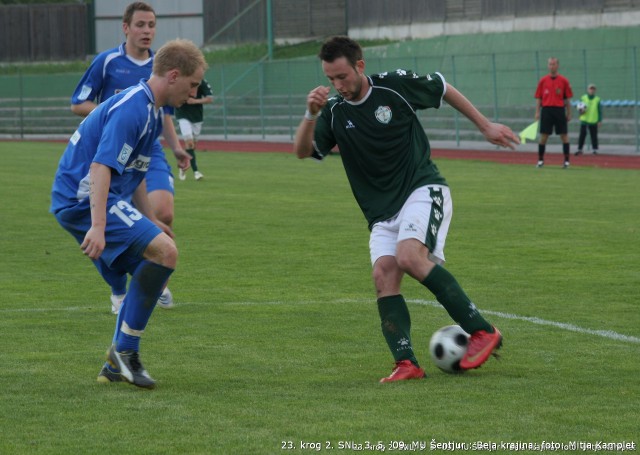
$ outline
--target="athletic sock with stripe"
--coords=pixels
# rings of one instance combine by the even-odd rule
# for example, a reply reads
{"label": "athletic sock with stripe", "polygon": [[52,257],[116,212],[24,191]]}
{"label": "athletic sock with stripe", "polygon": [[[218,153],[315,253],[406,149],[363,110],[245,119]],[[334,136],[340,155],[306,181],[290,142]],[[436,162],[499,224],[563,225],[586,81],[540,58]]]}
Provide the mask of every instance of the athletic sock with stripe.
{"label": "athletic sock with stripe", "polygon": [[380,298],[377,301],[381,324],[382,332],[396,362],[403,360],[409,360],[417,366],[419,365],[413,351],[410,334],[411,324],[410,316],[406,302],[402,295],[394,295]]}
{"label": "athletic sock with stripe", "polygon": [[466,294],[453,275],[440,265],[436,265],[421,283],[434,294],[439,303],[444,307],[451,317],[462,329],[471,334],[479,330],[484,330],[493,334],[493,327],[482,317],[473,303]]}

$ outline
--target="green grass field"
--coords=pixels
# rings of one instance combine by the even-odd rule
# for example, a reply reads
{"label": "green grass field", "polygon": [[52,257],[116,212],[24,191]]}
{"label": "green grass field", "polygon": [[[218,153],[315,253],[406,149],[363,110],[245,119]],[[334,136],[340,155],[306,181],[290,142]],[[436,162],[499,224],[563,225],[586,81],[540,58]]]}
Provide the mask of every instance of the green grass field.
{"label": "green grass field", "polygon": [[175,233],[180,252],[179,264],[170,285],[177,303],[175,310],[155,310],[142,342],[142,359],[159,386],[152,392],[124,384],[99,385],[95,380],[112,336],[115,317],[110,314],[109,291],[70,235],[63,231],[48,212],[50,184],[64,144],[0,142],[2,203],[0,219],[1,287],[0,453],[272,454],[313,452],[318,442],[321,452],[350,453],[368,443],[392,453],[403,447],[443,452],[447,442],[509,453],[501,443],[561,444],[640,443],[638,401],[640,394],[639,230],[640,175],[634,171],[574,167],[567,171],[469,161],[441,160],[437,163],[452,187],[455,211],[446,249],[448,266],[487,318],[501,329],[505,339],[501,358],[458,377],[439,372],[429,361],[428,344],[431,333],[451,322],[426,289],[407,278],[403,288],[412,314],[414,347],[429,377],[425,380],[381,385],[377,381],[391,372],[392,359],[381,334],[370,273],[367,226],[353,199],[338,157],[319,164],[286,154],[200,153],[198,159],[205,180],[177,181]]}

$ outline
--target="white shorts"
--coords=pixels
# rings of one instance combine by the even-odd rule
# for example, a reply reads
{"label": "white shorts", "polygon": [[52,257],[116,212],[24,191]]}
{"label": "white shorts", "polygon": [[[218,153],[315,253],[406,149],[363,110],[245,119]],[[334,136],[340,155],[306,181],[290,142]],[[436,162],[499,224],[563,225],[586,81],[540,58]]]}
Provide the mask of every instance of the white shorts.
{"label": "white shorts", "polygon": [[441,185],[430,185],[416,189],[407,200],[397,215],[388,220],[375,223],[372,228],[369,243],[372,266],[382,256],[396,256],[397,245],[400,241],[408,239],[416,239],[426,245],[429,250],[431,260],[441,263],[445,262],[444,251],[445,242],[452,216],[452,202],[449,188]]}
{"label": "white shorts", "polygon": [[192,123],[186,119],[178,119],[179,126],[183,140],[197,140],[198,136],[200,135],[202,126],[202,122]]}

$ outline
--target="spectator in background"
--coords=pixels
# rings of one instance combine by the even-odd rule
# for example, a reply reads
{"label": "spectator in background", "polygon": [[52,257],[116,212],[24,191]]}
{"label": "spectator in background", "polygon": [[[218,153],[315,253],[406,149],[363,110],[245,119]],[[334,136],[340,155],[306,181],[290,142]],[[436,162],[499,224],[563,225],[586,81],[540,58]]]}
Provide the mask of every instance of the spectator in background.
{"label": "spectator in background", "polygon": [[598,130],[602,121],[602,112],[601,99],[596,94],[596,86],[593,84],[589,84],[586,94],[582,95],[580,100],[582,111],[579,118],[581,122],[580,129],[578,148],[575,155],[583,155],[583,148],[586,138],[587,130],[588,130],[591,140],[593,154],[597,154],[599,149],[598,136]]}
{"label": "spectator in background", "polygon": [[538,83],[535,94],[536,102],[535,120],[540,120],[540,139],[538,147],[538,158],[537,167],[541,168],[544,164],[544,158],[548,137],[554,132],[560,136],[562,143],[562,149],[564,157],[563,168],[569,168],[570,150],[568,131],[568,123],[571,118],[571,107],[570,100],[573,94],[569,80],[558,73],[559,61],[556,57],[549,57],[548,62],[549,74],[542,77]]}
{"label": "spectator in background", "polygon": [[[209,104],[213,102],[213,96],[210,84],[204,79],[198,88],[196,97],[190,97],[185,104],[175,110],[175,114],[187,152],[191,157],[191,167],[194,172],[194,179],[201,180],[204,176],[198,169],[195,152],[198,138],[201,132],[204,116],[203,104]],[[186,180],[186,171],[179,168],[179,176],[180,180]]]}

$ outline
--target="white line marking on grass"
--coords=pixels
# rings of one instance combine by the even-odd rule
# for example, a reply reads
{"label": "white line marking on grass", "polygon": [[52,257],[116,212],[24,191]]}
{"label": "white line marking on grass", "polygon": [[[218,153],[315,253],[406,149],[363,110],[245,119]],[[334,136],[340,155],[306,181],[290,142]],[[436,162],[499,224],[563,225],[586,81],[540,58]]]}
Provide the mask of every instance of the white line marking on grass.
{"label": "white line marking on grass", "polygon": [[[536,317],[520,316],[515,314],[489,310],[482,310],[482,313],[495,316],[502,318],[527,322],[538,325],[549,326],[555,327],[564,330],[584,334],[593,335],[613,340],[626,342],[640,344],[640,338],[632,336],[621,334],[611,330],[596,330],[584,328],[571,324],[547,320]],[[0,313],[16,313],[39,312],[62,311],[94,311],[97,307],[58,307],[56,308],[28,308],[0,309]],[[301,301],[295,302],[273,301],[262,302],[254,301],[242,301],[240,302],[216,302],[217,305],[272,305],[293,304],[297,305],[315,303],[312,301]],[[437,301],[411,299],[406,302],[427,306],[444,309]],[[370,303],[372,300],[352,299],[339,299],[332,302],[324,302],[327,303]],[[210,305],[210,302],[181,302],[180,305],[190,306],[193,305]]]}
{"label": "white line marking on grass", "polygon": [[[51,312],[64,311],[68,312],[77,311],[91,311],[97,309],[96,307],[57,307],[55,308],[6,308],[0,309],[0,313],[20,313],[43,312]],[[107,308],[105,303],[105,308]]]}
{"label": "white line marking on grass", "polygon": [[[514,314],[488,310],[480,310],[484,314],[493,315],[502,318],[528,322],[539,325],[550,326],[556,327],[565,330],[585,334],[594,335],[618,341],[624,341],[634,343],[640,343],[640,338],[622,334],[609,330],[596,330],[583,328],[572,324],[565,323],[547,320],[536,317],[519,316]],[[436,301],[416,300],[407,300],[408,302],[415,303],[420,305],[437,307],[442,308],[441,304]]]}

